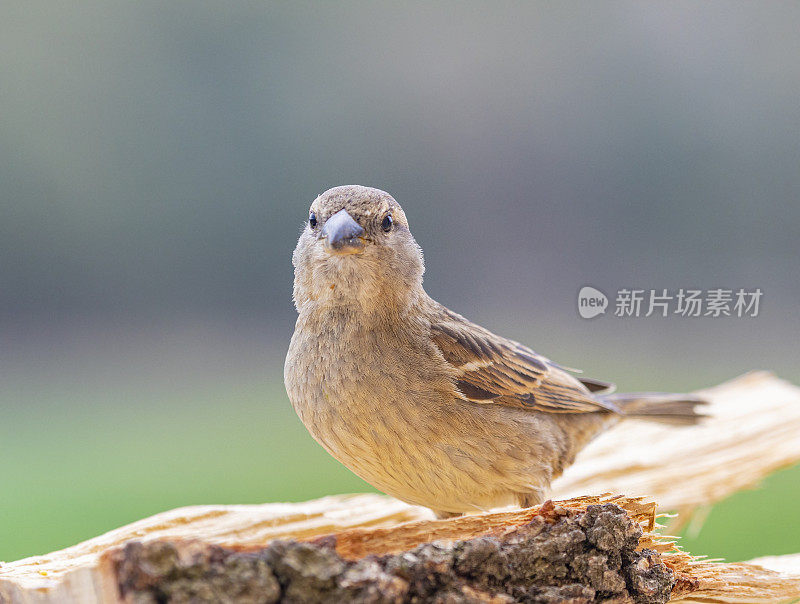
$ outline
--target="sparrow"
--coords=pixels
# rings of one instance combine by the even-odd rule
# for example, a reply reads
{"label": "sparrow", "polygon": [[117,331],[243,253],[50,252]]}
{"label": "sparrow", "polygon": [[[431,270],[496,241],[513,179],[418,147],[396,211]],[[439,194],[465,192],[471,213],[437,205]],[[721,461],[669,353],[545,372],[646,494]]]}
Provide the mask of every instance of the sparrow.
{"label": "sparrow", "polygon": [[573,462],[577,453],[595,436],[625,417],[691,425],[702,417],[695,408],[704,402],[695,396],[654,393],[615,394],[611,383],[580,376],[516,341],[495,334],[434,301],[423,289],[423,253],[410,231],[405,213],[394,197],[378,189],[355,185],[332,188],[315,199],[293,255],[294,277],[293,298],[298,314],[283,373],[290,402],[312,436],[336,459],[379,490],[411,504],[429,507],[441,518],[510,505],[531,506],[545,501],[551,481]]}

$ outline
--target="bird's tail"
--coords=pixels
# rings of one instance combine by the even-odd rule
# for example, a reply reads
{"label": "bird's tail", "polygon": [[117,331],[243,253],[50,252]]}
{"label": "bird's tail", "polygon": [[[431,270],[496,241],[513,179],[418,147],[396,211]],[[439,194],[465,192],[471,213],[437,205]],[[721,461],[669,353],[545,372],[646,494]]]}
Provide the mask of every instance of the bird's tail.
{"label": "bird's tail", "polygon": [[644,392],[646,393],[618,393],[605,395],[602,398],[619,408],[626,417],[641,419],[674,425],[694,425],[708,416],[698,412],[697,407],[706,405],[709,401],[694,395]]}

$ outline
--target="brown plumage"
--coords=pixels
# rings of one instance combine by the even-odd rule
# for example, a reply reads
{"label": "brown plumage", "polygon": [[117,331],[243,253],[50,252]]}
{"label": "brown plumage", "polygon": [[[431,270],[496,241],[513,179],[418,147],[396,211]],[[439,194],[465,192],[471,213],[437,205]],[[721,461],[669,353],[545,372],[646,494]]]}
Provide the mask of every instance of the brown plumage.
{"label": "brown plumage", "polygon": [[388,193],[367,187],[351,186],[330,189],[315,200],[293,256],[295,271],[294,299],[299,315],[285,365],[285,382],[292,405],[313,436],[336,458],[375,487],[406,501],[427,506],[444,516],[513,503],[531,505],[543,500],[552,481],[592,437],[624,416],[692,425],[700,418],[694,408],[703,401],[691,396],[652,393],[614,394],[611,383],[580,377],[519,343],[492,333],[433,301],[422,288],[423,254],[411,235],[403,209]]}

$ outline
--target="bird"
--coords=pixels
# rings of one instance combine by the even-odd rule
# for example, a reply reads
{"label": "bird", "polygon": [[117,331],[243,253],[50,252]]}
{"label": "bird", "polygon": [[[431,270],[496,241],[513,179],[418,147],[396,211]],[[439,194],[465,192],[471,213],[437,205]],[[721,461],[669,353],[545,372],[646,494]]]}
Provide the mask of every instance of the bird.
{"label": "bird", "polygon": [[590,440],[622,419],[636,418],[690,426],[704,417],[697,408],[706,402],[695,395],[655,393],[615,393],[612,383],[583,377],[514,340],[494,334],[435,301],[423,290],[424,257],[399,203],[390,194],[372,187],[350,185],[331,188],[315,198],[291,259],[294,267],[293,299],[298,315],[284,366],[284,382],[291,405],[313,438],[344,466],[381,491],[405,502],[430,508],[440,519],[507,506],[531,507],[547,500],[552,479],[558,477]]}

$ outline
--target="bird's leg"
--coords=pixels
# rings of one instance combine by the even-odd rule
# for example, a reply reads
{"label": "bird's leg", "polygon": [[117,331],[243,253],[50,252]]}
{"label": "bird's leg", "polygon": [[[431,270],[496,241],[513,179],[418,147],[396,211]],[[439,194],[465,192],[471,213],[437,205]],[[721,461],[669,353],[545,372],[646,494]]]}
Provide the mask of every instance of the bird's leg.
{"label": "bird's leg", "polygon": [[527,508],[535,506],[541,504],[544,499],[543,493],[539,491],[531,491],[533,492],[522,493],[518,494],[518,503],[521,508]]}
{"label": "bird's leg", "polygon": [[446,511],[441,511],[433,510],[434,513],[437,519],[446,519],[458,517],[463,515],[463,513],[450,512]]}

